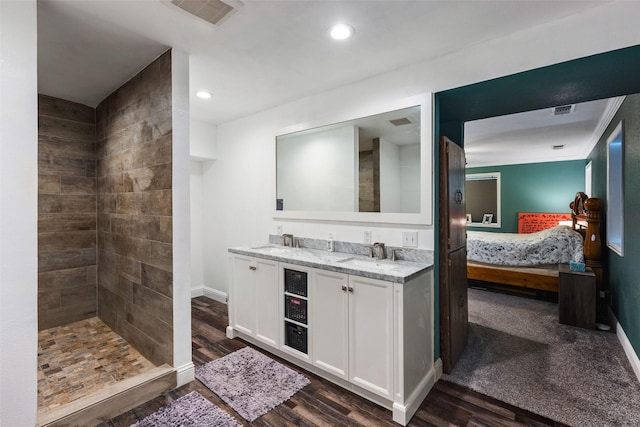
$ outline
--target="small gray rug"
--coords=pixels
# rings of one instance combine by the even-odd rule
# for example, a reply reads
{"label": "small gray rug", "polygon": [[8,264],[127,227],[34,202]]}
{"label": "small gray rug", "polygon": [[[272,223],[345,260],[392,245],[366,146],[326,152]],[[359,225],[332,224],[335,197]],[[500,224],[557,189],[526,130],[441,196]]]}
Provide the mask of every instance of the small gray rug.
{"label": "small gray rug", "polygon": [[457,383],[516,406],[573,426],[640,426],[640,385],[615,334],[558,324],[558,304],[478,290],[469,289],[469,310],[470,332],[468,345],[451,375],[443,375],[443,379]]}
{"label": "small gray rug", "polygon": [[213,426],[226,427],[238,427],[240,426],[231,416],[211,402],[195,391],[194,391],[163,407],[147,417],[131,426],[132,427],[157,427],[161,426],[165,427],[172,426],[209,427]]}
{"label": "small gray rug", "polygon": [[259,417],[288,399],[294,394],[310,382],[307,378],[296,372],[249,347],[245,347],[221,358],[201,366],[196,366],[196,378],[216,394],[246,420],[253,421]]}

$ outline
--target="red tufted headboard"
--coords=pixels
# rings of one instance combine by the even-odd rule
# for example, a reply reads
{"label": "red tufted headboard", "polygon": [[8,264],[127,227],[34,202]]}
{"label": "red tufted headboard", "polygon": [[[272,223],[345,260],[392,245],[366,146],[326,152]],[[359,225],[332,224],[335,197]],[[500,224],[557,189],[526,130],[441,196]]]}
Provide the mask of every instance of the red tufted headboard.
{"label": "red tufted headboard", "polygon": [[572,221],[571,213],[542,213],[520,212],[518,214],[518,233],[532,233],[544,230],[558,225],[560,221]]}

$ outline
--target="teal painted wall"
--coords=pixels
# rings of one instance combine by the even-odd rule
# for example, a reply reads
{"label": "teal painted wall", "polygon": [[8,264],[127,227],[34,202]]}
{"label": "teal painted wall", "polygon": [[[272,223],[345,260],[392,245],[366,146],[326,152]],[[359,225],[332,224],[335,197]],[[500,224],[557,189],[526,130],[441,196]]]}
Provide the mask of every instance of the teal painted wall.
{"label": "teal painted wall", "polygon": [[[619,122],[623,119],[624,160],[624,258],[610,250],[604,249],[605,263],[608,268],[608,286],[612,295],[612,308],[616,316],[636,353],[640,355],[640,159],[640,93],[627,97],[589,157],[592,162],[592,176],[593,196],[604,200],[606,208],[607,162],[607,140]],[[603,242],[606,242],[606,220],[602,222]]]}
{"label": "teal painted wall", "polygon": [[578,191],[585,191],[584,169],[586,160],[539,163],[468,168],[466,174],[478,173],[501,172],[501,228],[468,227],[470,230],[517,233],[518,227],[517,220],[519,212],[570,212],[569,205]]}
{"label": "teal painted wall", "polygon": [[[439,177],[440,170],[439,161],[439,141],[441,125],[440,124],[440,95],[435,93],[433,104],[434,111],[433,138],[434,178],[433,186],[434,216],[434,230],[435,242],[438,242],[439,236]],[[437,247],[434,251],[434,343],[434,361],[437,361],[440,356],[440,309],[439,304],[440,300],[439,285],[439,251]]]}

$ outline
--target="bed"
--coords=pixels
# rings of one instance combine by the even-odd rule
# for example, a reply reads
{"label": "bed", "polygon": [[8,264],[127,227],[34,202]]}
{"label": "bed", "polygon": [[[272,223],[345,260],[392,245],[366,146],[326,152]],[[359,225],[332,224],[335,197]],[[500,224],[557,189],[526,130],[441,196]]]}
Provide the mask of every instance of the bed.
{"label": "bed", "polygon": [[598,280],[602,279],[601,248],[599,228],[602,205],[601,199],[588,198],[583,193],[579,193],[570,205],[571,211],[569,225],[557,225],[537,232],[526,234],[504,233],[495,233],[468,231],[467,244],[467,279],[513,286],[535,290],[553,292],[558,292],[559,264],[567,264],[571,261],[582,262],[593,269]]}

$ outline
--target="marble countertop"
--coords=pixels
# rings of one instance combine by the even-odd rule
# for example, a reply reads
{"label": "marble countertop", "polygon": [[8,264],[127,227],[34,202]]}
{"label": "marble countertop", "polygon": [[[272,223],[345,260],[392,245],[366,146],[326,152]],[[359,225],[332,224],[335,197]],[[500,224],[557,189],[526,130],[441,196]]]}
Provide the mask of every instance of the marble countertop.
{"label": "marble countertop", "polygon": [[330,252],[318,249],[285,247],[272,244],[266,244],[247,247],[228,248],[228,252],[258,257],[272,260],[348,274],[399,283],[405,283],[423,272],[433,268],[433,263],[385,259],[381,260],[351,253],[339,252]]}

